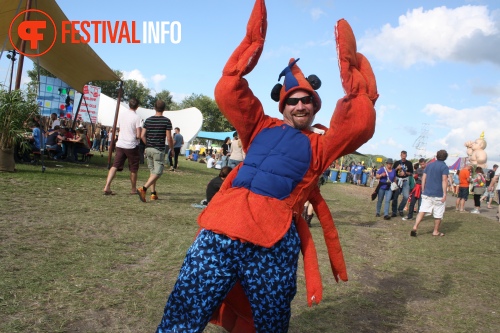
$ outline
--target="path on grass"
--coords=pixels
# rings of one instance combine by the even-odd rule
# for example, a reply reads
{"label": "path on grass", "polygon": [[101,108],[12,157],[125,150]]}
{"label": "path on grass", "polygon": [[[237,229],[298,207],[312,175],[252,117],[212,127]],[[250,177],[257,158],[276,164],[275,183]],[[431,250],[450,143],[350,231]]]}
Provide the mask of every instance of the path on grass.
{"label": "path on grass", "polygon": [[[496,215],[498,207],[497,203],[493,199],[492,204],[492,209],[487,209],[487,203],[483,201],[480,208],[480,214],[475,214],[465,213],[463,214],[476,215],[481,215],[491,219],[497,221]],[[449,192],[447,198],[446,205],[447,209],[452,209],[454,210],[456,206],[456,202],[457,198],[455,197]],[[471,195],[465,203],[464,209],[468,212],[474,209],[474,200]]]}

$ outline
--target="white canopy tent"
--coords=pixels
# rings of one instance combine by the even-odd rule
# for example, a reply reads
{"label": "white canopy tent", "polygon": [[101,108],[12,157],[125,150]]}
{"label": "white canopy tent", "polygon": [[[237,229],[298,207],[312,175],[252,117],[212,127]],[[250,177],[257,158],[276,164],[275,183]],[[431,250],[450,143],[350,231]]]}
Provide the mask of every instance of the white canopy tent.
{"label": "white canopy tent", "polygon": [[[179,127],[183,136],[185,144],[186,144],[196,137],[202,126],[203,118],[201,111],[193,107],[187,109],[172,111],[166,111],[162,114],[171,120],[173,127]],[[117,101],[114,99],[106,95],[101,93],[99,100],[98,113],[98,123],[105,126],[111,127],[113,124]],[[136,113],[144,120],[155,114],[154,110],[142,108],[139,108]],[[124,110],[130,109],[123,101],[120,105],[120,113]]]}

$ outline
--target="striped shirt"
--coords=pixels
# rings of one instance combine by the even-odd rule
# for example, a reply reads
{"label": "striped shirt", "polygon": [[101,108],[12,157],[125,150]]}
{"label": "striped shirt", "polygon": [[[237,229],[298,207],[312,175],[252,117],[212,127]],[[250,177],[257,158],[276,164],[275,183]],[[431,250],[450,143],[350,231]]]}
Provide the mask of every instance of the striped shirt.
{"label": "striped shirt", "polygon": [[146,119],[143,126],[146,130],[146,147],[152,147],[161,150],[165,150],[166,132],[168,130],[172,130],[172,124],[169,118],[162,116],[153,116]]}

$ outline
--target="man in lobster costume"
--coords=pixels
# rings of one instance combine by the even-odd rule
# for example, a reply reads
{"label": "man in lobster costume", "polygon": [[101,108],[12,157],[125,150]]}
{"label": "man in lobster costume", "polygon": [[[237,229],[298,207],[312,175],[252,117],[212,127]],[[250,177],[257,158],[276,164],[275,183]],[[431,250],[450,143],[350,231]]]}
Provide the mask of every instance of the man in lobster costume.
{"label": "man in lobster costume", "polygon": [[342,83],[347,95],[338,101],[329,127],[311,126],[315,115],[321,109],[321,99],[315,90],[321,83],[315,75],[306,79],[293,58],[279,76],[279,80],[284,76],[284,83],[274,87],[270,96],[279,103],[279,111],[284,115],[282,120],[266,116],[259,99],[255,97],[244,78],[256,65],[263,49],[267,25],[266,11],[264,0],[256,0],[247,28],[246,36],[231,56],[215,89],[215,98],[221,111],[238,132],[246,154],[245,160],[232,171],[210,203],[197,219],[201,229],[187,254],[173,290],[169,297],[157,332],[202,332],[210,320],[232,332],[287,332],[291,315],[290,304],[296,292],[296,279],[299,251],[303,253],[308,304],[319,303],[322,298],[322,287],[316,251],[308,225],[301,215],[304,204],[308,199],[312,204],[323,228],[332,270],[336,279],[348,280],[338,235],[328,207],[318,191],[318,179],[332,161],[355,150],[373,136],[375,123],[374,103],[378,97],[374,75],[367,59],[356,51],[356,43],[351,28],[345,20],[340,20],[335,28]]}

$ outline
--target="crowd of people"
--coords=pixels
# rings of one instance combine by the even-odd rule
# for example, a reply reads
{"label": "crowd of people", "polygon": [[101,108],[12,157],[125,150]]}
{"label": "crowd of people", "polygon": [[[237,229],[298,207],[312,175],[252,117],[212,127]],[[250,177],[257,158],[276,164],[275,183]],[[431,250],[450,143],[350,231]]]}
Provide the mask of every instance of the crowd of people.
{"label": "crowd of people", "polygon": [[232,141],[229,136],[224,139],[223,143],[219,149],[210,146],[206,149],[196,144],[192,153],[185,157],[188,160],[206,164],[207,168],[221,169],[226,166],[234,168],[244,160],[246,155],[243,150],[241,141],[237,132],[234,131]]}
{"label": "crowd of people", "polygon": [[[492,168],[485,173],[482,167],[477,166],[473,169],[472,165],[466,165],[460,170],[450,170],[444,161],[449,157],[445,149],[437,152],[435,161],[427,162],[425,158],[420,158],[418,163],[413,164],[407,160],[407,151],[402,151],[399,160],[395,161],[391,158],[386,159],[384,165],[377,169],[373,167],[374,178],[378,184],[372,195],[372,200],[378,197],[375,216],[387,220],[400,216],[404,221],[415,220],[415,224],[411,232],[411,236],[416,236],[418,227],[424,216],[433,215],[435,220],[433,234],[435,236],[445,236],[438,230],[443,217],[448,193],[456,197],[455,208],[457,212],[464,213],[480,214],[481,202],[485,200],[488,209],[493,209],[492,202],[496,195],[498,200],[500,188],[498,181],[498,165],[494,164]],[[472,193],[475,207],[469,211],[465,210],[465,203]],[[384,210],[382,215],[382,205],[384,205]]]}
{"label": "crowd of people", "polygon": [[83,162],[90,151],[91,141],[87,135],[88,129],[83,123],[77,122],[74,124],[64,119],[59,119],[56,113],[52,113],[49,117],[43,117],[36,115],[29,119],[25,124],[27,130],[24,136],[24,142],[19,142],[15,147],[14,155],[16,163],[36,163],[38,155],[46,154],[48,159],[59,160],[64,160],[74,162]]}

